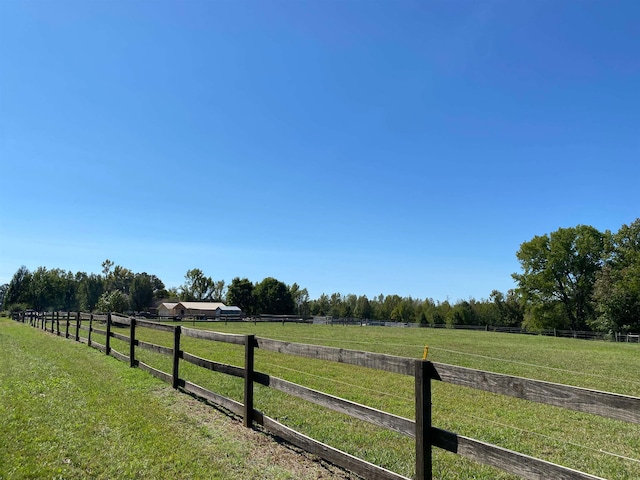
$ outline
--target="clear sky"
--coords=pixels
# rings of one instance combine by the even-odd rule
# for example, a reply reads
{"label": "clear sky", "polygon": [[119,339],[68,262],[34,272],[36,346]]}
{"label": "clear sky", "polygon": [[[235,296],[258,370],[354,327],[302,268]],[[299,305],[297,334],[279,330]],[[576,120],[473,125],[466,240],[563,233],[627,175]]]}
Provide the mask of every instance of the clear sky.
{"label": "clear sky", "polygon": [[515,254],[521,243],[559,228],[585,224],[614,231],[640,217],[640,1],[587,0],[421,1],[331,0],[316,1],[0,0],[0,283],[7,283],[21,265],[100,273],[105,258],[132,270],[158,275],[168,287],[182,285],[186,270],[197,267],[216,280],[246,277],[255,282],[269,276],[307,288],[314,299],[322,293],[393,294],[440,300],[486,299],[494,288],[504,292],[514,287],[511,274],[520,270]]}

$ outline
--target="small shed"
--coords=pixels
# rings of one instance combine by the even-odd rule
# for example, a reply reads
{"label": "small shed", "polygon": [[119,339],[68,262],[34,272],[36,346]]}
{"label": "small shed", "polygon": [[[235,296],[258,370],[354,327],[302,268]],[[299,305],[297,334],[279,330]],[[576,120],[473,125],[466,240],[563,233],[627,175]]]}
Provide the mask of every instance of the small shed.
{"label": "small shed", "polygon": [[216,320],[233,321],[240,321],[243,316],[243,312],[239,307],[235,306],[223,306],[216,309]]}

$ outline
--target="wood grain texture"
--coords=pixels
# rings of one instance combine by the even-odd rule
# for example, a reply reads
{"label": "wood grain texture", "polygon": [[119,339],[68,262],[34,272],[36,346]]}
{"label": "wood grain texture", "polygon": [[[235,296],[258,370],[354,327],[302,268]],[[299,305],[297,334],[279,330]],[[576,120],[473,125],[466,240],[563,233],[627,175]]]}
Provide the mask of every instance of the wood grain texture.
{"label": "wood grain texture", "polygon": [[114,338],[118,339],[124,342],[129,343],[130,341],[130,337],[116,332],[111,331],[111,337]]}
{"label": "wood grain texture", "polygon": [[230,375],[236,377],[244,378],[244,368],[216,362],[193,355],[187,352],[183,351],[181,357],[183,360],[193,364],[207,369],[213,371]]}
{"label": "wood grain texture", "polygon": [[169,355],[173,355],[173,349],[168,347],[162,346],[155,344],[139,340],[136,340],[137,346],[143,349],[153,351],[160,354]]}
{"label": "wood grain texture", "polygon": [[433,363],[435,371],[433,378],[445,382],[528,400],[534,402],[556,406],[572,410],[599,415],[603,417],[635,423],[640,423],[640,398],[541,381],[476,370],[467,368],[437,363]]}
{"label": "wood grain texture", "polygon": [[141,320],[137,320],[137,325],[140,327],[144,327],[167,332],[173,332],[175,328],[174,326],[170,325],[163,324],[146,320]]}
{"label": "wood grain texture", "polygon": [[131,321],[130,317],[128,317],[112,313],[111,316],[111,321],[115,324],[119,324],[129,326]]}
{"label": "wood grain texture", "polygon": [[256,337],[257,347],[266,350],[287,354],[328,361],[332,361],[380,370],[395,373],[414,376],[414,362],[416,360],[404,357],[338,348],[306,344],[301,344]]}
{"label": "wood grain texture", "polygon": [[519,476],[524,479],[537,480],[605,480],[600,477],[581,472],[493,445],[432,427],[432,436],[435,446],[473,460],[479,463],[495,467],[502,470]]}
{"label": "wood grain texture", "polygon": [[221,333],[184,327],[182,327],[182,334],[188,337],[203,339],[240,345],[244,345],[245,341],[245,335]]}

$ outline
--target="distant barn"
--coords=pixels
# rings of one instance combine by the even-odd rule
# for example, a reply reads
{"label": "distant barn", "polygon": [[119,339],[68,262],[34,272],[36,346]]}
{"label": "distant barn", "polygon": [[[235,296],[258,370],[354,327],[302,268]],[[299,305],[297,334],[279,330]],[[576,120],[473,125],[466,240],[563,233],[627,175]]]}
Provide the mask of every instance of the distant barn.
{"label": "distant barn", "polygon": [[158,317],[178,317],[201,318],[221,320],[241,320],[243,313],[240,308],[235,306],[227,306],[220,302],[166,302],[158,305]]}

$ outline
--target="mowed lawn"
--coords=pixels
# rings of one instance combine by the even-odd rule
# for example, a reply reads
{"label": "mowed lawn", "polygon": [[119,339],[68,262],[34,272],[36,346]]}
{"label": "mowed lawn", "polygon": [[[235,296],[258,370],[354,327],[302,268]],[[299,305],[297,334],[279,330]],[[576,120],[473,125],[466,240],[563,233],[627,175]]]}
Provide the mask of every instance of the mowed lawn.
{"label": "mowed lawn", "polygon": [[220,412],[186,395],[180,393],[141,370],[131,369],[127,365],[86,346],[0,317],[0,479],[319,479],[352,478],[348,474],[279,444],[264,434],[248,429]]}
{"label": "mowed lawn", "polygon": [[[282,458],[267,436],[246,430],[202,404],[174,391],[145,373],[87,347],[25,326],[0,322],[0,349],[10,340],[14,387],[7,388],[3,377],[0,463],[8,453],[11,467],[0,464],[0,478],[55,478],[55,470],[30,473],[24,468],[45,468],[43,458],[51,455],[51,468],[62,469],[59,478],[326,478],[332,473],[301,455],[299,471],[286,470],[298,462]],[[640,397],[640,345],[455,330],[315,325],[302,324],[198,323],[196,327],[231,333],[251,334],[294,342],[332,346],[421,358],[427,344],[429,360]],[[434,382],[433,389],[433,425],[609,479],[640,479],[640,426],[470,389]],[[257,385],[255,397],[256,408],[307,435],[409,477],[413,476],[413,440]],[[256,350],[256,370],[409,418],[414,416],[412,377]],[[515,477],[434,448],[434,477],[442,479],[511,479]],[[242,381],[181,362],[180,377],[242,402]],[[240,366],[244,363],[243,347],[183,337],[181,349],[209,359]],[[6,421],[4,410],[13,408],[16,396],[25,397],[36,412]],[[138,349],[136,354],[142,361],[170,373],[171,358]],[[138,327],[137,338],[171,347],[171,334]],[[45,378],[54,379],[45,383],[54,395],[29,386],[25,391],[17,377],[30,375],[36,386]],[[6,447],[7,430],[32,451],[24,461],[19,457],[25,446]],[[37,443],[19,429],[36,429],[28,420],[32,416],[44,429]],[[45,439],[68,420],[72,426],[68,433],[63,427],[56,441]],[[65,382],[72,384],[74,404],[65,403]],[[127,354],[128,345],[114,339],[111,346]],[[82,356],[83,361],[72,360],[72,354]],[[38,372],[54,368],[46,377]],[[225,426],[234,434],[219,432]],[[118,457],[118,467],[109,461]],[[102,344],[105,337],[94,336]]]}
{"label": "mowed lawn", "polygon": [[[427,345],[429,360],[508,374],[640,397],[640,345],[460,330],[266,323],[196,323],[196,327],[231,333],[249,334],[295,342],[378,352],[420,359]],[[640,479],[640,426],[471,389],[433,382],[433,424],[438,427],[610,479]],[[258,409],[305,434],[411,478],[414,473],[413,440],[264,388],[257,386],[255,402]],[[408,418],[414,418],[413,378],[368,369],[262,351],[257,349],[255,368],[260,371]],[[434,474],[437,478],[512,479],[516,477],[435,449]],[[242,402],[242,380],[212,373],[182,362],[180,376]],[[183,337],[182,349],[205,358],[241,366],[244,360],[242,347]],[[172,345],[171,335],[156,330],[138,329],[138,338],[168,346]],[[170,373],[171,359],[140,351],[142,360]],[[114,342],[115,347],[126,353],[126,345]]]}

